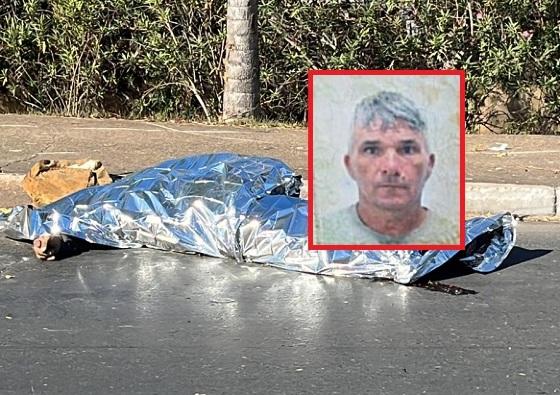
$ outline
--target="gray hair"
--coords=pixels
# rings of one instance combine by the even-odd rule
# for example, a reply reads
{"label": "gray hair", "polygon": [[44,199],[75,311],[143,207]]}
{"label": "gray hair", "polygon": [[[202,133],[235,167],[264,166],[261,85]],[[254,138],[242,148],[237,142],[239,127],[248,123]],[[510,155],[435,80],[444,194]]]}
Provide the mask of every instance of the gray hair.
{"label": "gray hair", "polygon": [[353,144],[355,129],[367,127],[370,123],[376,119],[380,119],[384,129],[394,125],[397,120],[403,120],[413,129],[423,134],[427,129],[426,123],[420,111],[413,101],[405,97],[399,93],[383,91],[375,95],[368,96],[361,100],[357,105],[355,109],[352,125],[352,132],[349,147],[350,151]]}

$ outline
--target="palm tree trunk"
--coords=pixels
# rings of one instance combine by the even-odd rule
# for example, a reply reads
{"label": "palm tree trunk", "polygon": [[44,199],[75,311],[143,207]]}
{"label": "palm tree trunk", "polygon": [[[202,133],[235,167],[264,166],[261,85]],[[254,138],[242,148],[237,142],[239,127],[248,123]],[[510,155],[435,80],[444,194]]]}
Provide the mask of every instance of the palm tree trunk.
{"label": "palm tree trunk", "polygon": [[258,0],[228,0],[227,15],[227,28],[223,107],[223,116],[224,120],[235,118],[255,116],[259,101],[259,74],[258,51],[258,27],[257,23],[258,9]]}

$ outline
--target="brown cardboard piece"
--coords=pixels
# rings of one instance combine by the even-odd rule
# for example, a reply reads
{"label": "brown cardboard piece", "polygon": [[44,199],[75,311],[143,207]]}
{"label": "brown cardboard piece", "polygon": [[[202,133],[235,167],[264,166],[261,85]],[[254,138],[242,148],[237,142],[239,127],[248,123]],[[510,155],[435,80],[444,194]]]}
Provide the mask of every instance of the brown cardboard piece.
{"label": "brown cardboard piece", "polygon": [[100,161],[84,159],[82,160],[42,160],[34,164],[23,179],[22,184],[23,188],[31,198],[34,206],[38,207],[55,201],[76,191],[92,186],[109,184],[113,181]]}

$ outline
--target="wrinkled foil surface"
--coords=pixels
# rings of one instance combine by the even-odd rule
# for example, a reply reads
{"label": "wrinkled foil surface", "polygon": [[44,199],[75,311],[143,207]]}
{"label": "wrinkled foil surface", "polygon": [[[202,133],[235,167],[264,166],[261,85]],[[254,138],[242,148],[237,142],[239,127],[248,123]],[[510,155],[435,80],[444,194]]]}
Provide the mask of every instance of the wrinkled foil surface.
{"label": "wrinkled foil surface", "polygon": [[280,160],[260,157],[250,157],[227,153],[194,156],[166,161],[156,166],[145,169],[110,184],[81,190],[41,208],[17,206],[8,214],[0,215],[0,228],[11,238],[32,240],[43,234],[65,234],[97,244],[120,248],[148,247],[157,249],[204,254],[217,257],[230,257],[240,262],[244,261],[262,263],[285,269],[325,275],[366,277],[391,279],[401,283],[411,283],[453,259],[480,272],[488,272],[498,268],[515,244],[515,221],[509,212],[486,218],[475,218],[466,222],[466,249],[462,251],[449,250],[327,251],[308,251],[307,226],[308,208],[307,201],[298,197],[302,179]]}

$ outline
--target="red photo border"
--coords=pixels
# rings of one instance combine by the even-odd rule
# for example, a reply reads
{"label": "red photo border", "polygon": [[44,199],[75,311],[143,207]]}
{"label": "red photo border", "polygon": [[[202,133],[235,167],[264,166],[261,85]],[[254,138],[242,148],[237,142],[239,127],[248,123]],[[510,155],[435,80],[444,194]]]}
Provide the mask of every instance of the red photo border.
{"label": "red photo border", "polygon": [[[315,250],[431,250],[461,250],[465,248],[465,139],[465,70],[460,70],[308,70],[308,77],[308,194],[308,250]],[[313,141],[313,78],[320,75],[414,75],[421,76],[426,75],[447,76],[452,75],[459,76],[460,82],[459,107],[460,111],[459,130],[460,135],[459,154],[460,177],[459,184],[460,219],[459,244],[418,244],[414,245],[408,244],[371,245],[333,244],[314,244],[314,220],[313,212],[314,208],[313,197]]]}

